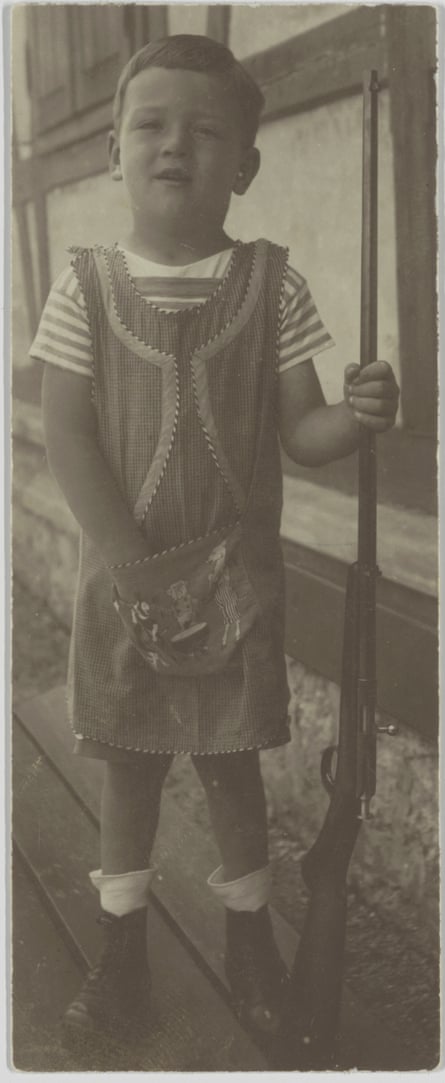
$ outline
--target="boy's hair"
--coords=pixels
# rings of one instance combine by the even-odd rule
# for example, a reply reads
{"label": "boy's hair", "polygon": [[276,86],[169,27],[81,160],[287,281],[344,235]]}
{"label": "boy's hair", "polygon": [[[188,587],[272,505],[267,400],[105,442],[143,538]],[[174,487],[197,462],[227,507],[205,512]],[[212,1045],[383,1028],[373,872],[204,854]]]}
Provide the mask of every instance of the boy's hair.
{"label": "boy's hair", "polygon": [[227,47],[205,36],[197,35],[179,34],[153,41],[142,48],[132,56],[123,69],[118,82],[113,105],[113,117],[114,129],[118,134],[121,120],[126,89],[129,83],[138,73],[147,68],[182,69],[220,76],[227,90],[233,94],[239,106],[241,121],[248,144],[253,146],[258,128],[260,114],[264,104],[264,97],[258,86],[246,70],[235,58]]}

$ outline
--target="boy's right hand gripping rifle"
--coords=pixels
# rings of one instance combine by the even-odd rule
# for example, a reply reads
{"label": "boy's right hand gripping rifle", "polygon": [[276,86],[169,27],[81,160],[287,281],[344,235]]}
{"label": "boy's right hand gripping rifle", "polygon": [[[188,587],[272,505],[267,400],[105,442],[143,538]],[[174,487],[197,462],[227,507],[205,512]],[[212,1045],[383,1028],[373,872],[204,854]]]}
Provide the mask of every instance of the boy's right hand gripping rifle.
{"label": "boy's right hand gripping rifle", "polygon": [[[376,462],[374,433],[362,426],[360,433],[359,461],[358,560],[349,568],[347,582],[338,745],[324,750],[321,763],[322,781],[331,799],[324,823],[315,843],[302,860],[302,874],[311,894],[303,930],[291,977],[290,989],[283,1020],[283,1049],[287,1067],[301,1070],[328,1067],[331,1062],[340,1009],[346,920],[346,879],[349,864],[362,820],[370,817],[369,806],[376,787],[376,726],[375,722],[376,666],[375,600],[378,571],[376,563]],[[363,89],[363,147],[361,345],[360,368],[377,360],[377,103],[378,87],[377,72],[366,72]],[[395,727],[380,727],[383,732],[395,733]]]}

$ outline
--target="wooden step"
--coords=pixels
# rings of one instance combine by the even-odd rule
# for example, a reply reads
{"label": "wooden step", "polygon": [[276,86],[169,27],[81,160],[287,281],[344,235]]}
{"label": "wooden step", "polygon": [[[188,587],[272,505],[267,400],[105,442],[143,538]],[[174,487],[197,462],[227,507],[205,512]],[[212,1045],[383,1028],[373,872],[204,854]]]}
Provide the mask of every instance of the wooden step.
{"label": "wooden step", "polygon": [[[74,948],[77,958],[89,966],[95,962],[101,942],[95,919],[98,913],[98,898],[88,880],[88,870],[97,866],[98,832],[93,821],[65,785],[63,779],[53,768],[51,763],[21,727],[15,725],[13,767],[14,804],[13,827],[16,844],[41,894],[47,901],[67,944]],[[154,987],[154,1023],[149,1037],[125,1051],[113,1045],[108,1058],[113,1063],[124,1055],[126,1070],[155,1071],[231,1071],[264,1070],[267,1066],[258,1048],[241,1028],[229,1008],[154,905],[149,906],[150,958]],[[79,1064],[84,1061],[80,1050]]]}
{"label": "wooden step", "polygon": [[[154,901],[187,949],[199,962],[200,969],[219,985],[222,998],[229,998],[223,970],[224,938],[224,920],[221,905],[205,887],[206,876],[219,862],[215,844],[203,829],[189,822],[182,811],[178,814],[173,795],[164,791],[159,830],[154,859],[159,871],[153,885]],[[44,695],[17,704],[15,710],[16,718],[36,743],[36,758],[41,751],[59,774],[59,781],[70,789],[72,798],[78,802],[83,816],[97,829],[103,769],[101,762],[72,755],[73,737],[66,720],[65,688],[58,687]],[[404,1067],[403,1052],[399,1049],[394,1035],[387,1031],[382,1023],[363,1010],[349,989],[345,988],[343,994],[338,1060],[340,1067],[380,1070],[400,1069]],[[288,966],[292,966],[298,942],[297,933],[273,910],[272,919],[279,948]]]}
{"label": "wooden step", "polygon": [[41,895],[20,856],[14,849],[12,875],[12,958],[14,985],[13,992],[13,1019],[11,1057],[15,1070],[36,1072],[75,1071],[77,1061],[62,1046],[58,1038],[61,1005],[74,997],[82,980],[82,969],[77,965],[63,938],[53,922]]}

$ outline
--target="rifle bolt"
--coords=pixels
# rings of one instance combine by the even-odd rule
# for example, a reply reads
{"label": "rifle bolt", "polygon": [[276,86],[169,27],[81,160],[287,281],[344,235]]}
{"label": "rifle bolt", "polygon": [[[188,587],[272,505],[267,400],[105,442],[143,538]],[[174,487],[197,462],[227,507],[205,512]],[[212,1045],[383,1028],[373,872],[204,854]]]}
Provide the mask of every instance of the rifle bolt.
{"label": "rifle bolt", "polygon": [[399,731],[399,727],[395,723],[391,723],[387,725],[378,725],[376,728],[378,733],[386,734],[390,736],[394,736],[398,735]]}
{"label": "rifle bolt", "polygon": [[370,798],[362,796],[360,800],[360,812],[358,815],[358,819],[362,821],[368,821],[374,818],[370,810]]}

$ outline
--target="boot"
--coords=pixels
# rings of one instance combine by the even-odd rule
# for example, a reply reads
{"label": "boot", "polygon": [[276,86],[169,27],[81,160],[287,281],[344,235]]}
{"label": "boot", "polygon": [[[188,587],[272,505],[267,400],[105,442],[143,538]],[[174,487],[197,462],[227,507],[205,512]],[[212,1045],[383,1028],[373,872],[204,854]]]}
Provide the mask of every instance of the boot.
{"label": "boot", "polygon": [[105,939],[104,948],[98,963],[89,973],[79,993],[67,1009],[64,1018],[64,1035],[70,1042],[112,1034],[119,1037],[148,1022],[151,982],[146,951],[146,906],[119,917],[102,910],[97,922],[103,927]]}
{"label": "boot", "polygon": [[289,979],[286,968],[275,945],[268,906],[264,905],[256,911],[247,911],[226,909],[226,948],[225,965],[226,975],[231,988],[234,1006],[240,1021],[265,1035],[277,1035],[280,1026],[282,1005]]}

